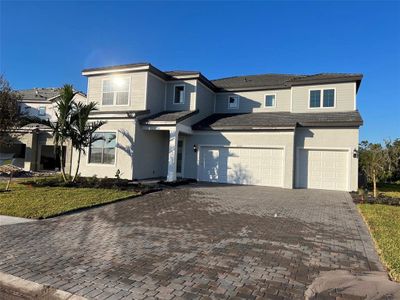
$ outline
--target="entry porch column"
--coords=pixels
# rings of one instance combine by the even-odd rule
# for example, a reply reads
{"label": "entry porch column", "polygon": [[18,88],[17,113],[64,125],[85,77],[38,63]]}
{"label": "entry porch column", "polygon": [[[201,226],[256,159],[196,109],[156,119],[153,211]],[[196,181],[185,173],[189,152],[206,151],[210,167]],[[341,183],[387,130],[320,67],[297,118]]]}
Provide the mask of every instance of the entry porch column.
{"label": "entry porch column", "polygon": [[176,180],[177,156],[178,139],[179,135],[179,131],[175,128],[169,130],[169,151],[168,164],[168,168],[167,181],[171,182]]}

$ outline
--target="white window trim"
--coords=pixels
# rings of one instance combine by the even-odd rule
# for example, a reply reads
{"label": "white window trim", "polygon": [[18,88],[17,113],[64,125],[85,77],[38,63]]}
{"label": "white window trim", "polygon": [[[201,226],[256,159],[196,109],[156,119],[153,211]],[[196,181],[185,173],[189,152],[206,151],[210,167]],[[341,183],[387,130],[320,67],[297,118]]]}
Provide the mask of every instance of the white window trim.
{"label": "white window trim", "polygon": [[[270,109],[272,108],[276,108],[277,106],[277,97],[276,93],[267,93],[269,94],[264,94],[264,108]],[[266,103],[266,97],[269,96],[274,96],[274,102],[272,106],[267,106]]]}
{"label": "white window trim", "polygon": [[[121,76],[115,75],[117,76],[107,77],[102,79],[101,94],[101,98],[100,107],[104,106],[105,107],[110,107],[114,106],[121,107],[125,107],[130,105],[131,86],[131,76]],[[104,81],[108,80],[112,80],[117,77],[122,78],[128,78],[128,103],[126,104],[116,104],[116,93],[114,90],[113,103],[114,104],[103,104],[104,85]]]}
{"label": "white window trim", "polygon": [[96,133],[115,133],[116,137],[115,155],[114,164],[110,164],[92,163],[90,161],[90,144],[87,148],[86,151],[87,155],[87,159],[86,161],[88,166],[94,166],[111,167],[115,167],[117,164],[117,152],[118,146],[117,148],[118,142],[118,132],[113,130],[101,130],[101,129],[95,132]]}
{"label": "white window trim", "polygon": [[[332,87],[333,88],[326,88],[320,89],[322,88],[317,88],[309,89],[308,98],[308,108],[311,109],[335,109],[336,107],[336,88]],[[334,90],[334,105],[330,107],[325,107],[323,106],[324,90]],[[321,92],[320,105],[319,107],[311,107],[311,91],[317,91],[319,90]]]}
{"label": "white window trim", "polygon": [[[230,110],[239,109],[239,105],[240,97],[237,95],[228,95],[228,100],[227,98],[228,105],[228,109]],[[231,107],[230,104],[230,98],[235,98],[237,102],[237,105],[235,107]]]}
{"label": "white window trim", "polygon": [[[175,105],[180,105],[185,104],[186,92],[186,88],[185,84],[175,84],[173,87],[173,96],[172,103]],[[181,102],[175,102],[176,91],[176,87],[183,87],[183,99],[181,99]]]}
{"label": "white window trim", "polygon": [[[38,115],[41,116],[46,116],[46,106],[39,106],[38,109]],[[40,111],[42,109],[44,109],[44,114],[41,114]]]}

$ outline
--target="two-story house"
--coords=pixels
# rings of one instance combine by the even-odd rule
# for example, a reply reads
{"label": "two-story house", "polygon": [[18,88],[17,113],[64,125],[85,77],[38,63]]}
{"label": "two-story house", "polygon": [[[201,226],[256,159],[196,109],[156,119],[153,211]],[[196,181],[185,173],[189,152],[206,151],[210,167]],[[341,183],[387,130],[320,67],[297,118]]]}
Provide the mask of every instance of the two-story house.
{"label": "two-story house", "polygon": [[147,63],[141,63],[83,70],[82,74],[88,78],[87,99],[98,103],[98,111],[93,113],[92,118],[108,121],[97,134],[103,138],[90,146],[81,162],[81,175],[86,176],[113,177],[119,169],[123,178],[134,179],[164,177],[171,182],[178,177],[196,179],[200,181],[271,186],[289,188],[311,188],[352,191],[358,188],[358,141],[359,127],[363,122],[356,106],[356,96],[362,78],[361,74],[336,74],[292,75],[270,74],[242,76],[211,80],[196,71],[178,71],[164,72]]}
{"label": "two-story house", "polygon": [[[53,137],[50,128],[41,124],[33,123],[25,126],[12,133],[13,140],[11,144],[7,145],[0,145],[0,161],[5,160],[13,159],[15,165],[29,171],[53,171],[59,169],[60,163],[55,154],[54,149]],[[32,88],[34,89],[19,90],[18,93],[21,98],[19,102],[19,112],[23,115],[45,120],[55,121],[56,117],[55,112],[55,102],[60,95],[60,88]],[[64,160],[66,168],[69,172],[72,158],[71,146],[68,142],[65,146],[65,155]],[[79,102],[86,102],[86,95],[77,91],[74,96],[74,101]]]}

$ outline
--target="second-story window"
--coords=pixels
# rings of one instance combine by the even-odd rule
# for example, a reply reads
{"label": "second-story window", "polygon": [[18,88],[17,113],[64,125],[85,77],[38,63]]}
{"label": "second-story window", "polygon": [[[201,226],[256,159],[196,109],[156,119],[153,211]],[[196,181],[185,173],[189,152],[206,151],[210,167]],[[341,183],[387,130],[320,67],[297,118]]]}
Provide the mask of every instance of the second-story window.
{"label": "second-story window", "polygon": [[46,114],[46,107],[44,106],[40,106],[38,109],[38,115],[41,116],[45,116]]}
{"label": "second-story window", "polygon": [[185,86],[183,85],[175,85],[174,88],[174,104],[183,104],[185,101]]}
{"label": "second-story window", "polygon": [[239,106],[239,96],[229,96],[228,99],[228,109],[237,109]]}
{"label": "second-story window", "polygon": [[[334,107],[335,105],[335,90],[333,89],[325,89],[321,90],[310,90],[310,96],[309,107],[312,108],[327,108]],[[321,100],[321,96],[323,97],[322,102]]]}
{"label": "second-story window", "polygon": [[276,96],[273,94],[269,95],[265,95],[265,107],[275,107],[276,105]]}
{"label": "second-story window", "polygon": [[102,101],[102,105],[128,105],[129,99],[129,77],[115,77],[117,78],[105,79],[103,82]]}

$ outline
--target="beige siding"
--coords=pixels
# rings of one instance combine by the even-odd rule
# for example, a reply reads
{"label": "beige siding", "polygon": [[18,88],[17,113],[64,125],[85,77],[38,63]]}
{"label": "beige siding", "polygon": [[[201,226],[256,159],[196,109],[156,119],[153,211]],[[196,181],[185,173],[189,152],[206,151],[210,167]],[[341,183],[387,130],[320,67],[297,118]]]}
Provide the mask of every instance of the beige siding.
{"label": "beige siding", "polygon": [[[291,89],[285,89],[283,90],[275,90],[253,91],[244,92],[228,93],[218,93],[216,99],[216,113],[224,113],[253,112],[286,111],[290,111],[290,105]],[[239,109],[228,109],[228,97],[232,95],[237,95],[240,97],[239,102]],[[276,107],[265,107],[265,96],[271,94],[276,95]]]}
{"label": "beige siding", "polygon": [[[339,83],[335,84],[321,85],[309,86],[305,86],[293,87],[292,95],[293,99],[292,108],[292,112],[300,113],[305,112],[320,112],[343,111],[350,111],[355,109],[355,83]],[[321,108],[319,109],[315,108],[309,109],[309,96],[310,90],[321,89],[330,89],[335,88],[335,108]]]}
{"label": "beige siding", "polygon": [[169,131],[154,131],[144,130],[139,126],[137,126],[135,132],[135,137],[136,141],[134,154],[135,158],[133,167],[134,171],[134,178],[137,179],[152,178],[166,176],[168,167],[169,135]]}
{"label": "beige siding", "polygon": [[[80,172],[82,176],[93,176],[114,178],[115,174],[119,168],[122,178],[132,179],[133,175],[133,167],[134,161],[131,152],[134,151],[135,138],[134,134],[135,130],[135,120],[123,120],[119,121],[108,120],[106,124],[101,127],[98,131],[100,132],[104,131],[111,132],[115,132],[117,135],[117,145],[115,157],[115,165],[101,164],[90,164],[88,161],[88,148],[85,155],[84,153],[81,158]],[[77,152],[74,151],[73,155],[72,172],[75,172],[77,155]]]}
{"label": "beige siding", "polygon": [[211,132],[207,133],[205,132],[195,133],[194,135],[186,137],[185,145],[185,151],[184,176],[188,178],[197,178],[198,163],[197,158],[199,151],[196,154],[193,150],[193,145],[203,145],[250,146],[258,146],[265,147],[269,146],[278,147],[284,147],[285,154],[284,179],[284,188],[293,188],[293,169],[294,133],[288,131],[286,132]]}
{"label": "beige siding", "polygon": [[164,110],[165,106],[166,92],[166,84],[163,80],[156,76],[150,73],[148,73],[147,87],[146,108],[147,109],[149,109],[151,114],[153,114]]}
{"label": "beige siding", "polygon": [[353,153],[354,149],[358,149],[359,130],[356,128],[330,128],[324,129],[302,128],[298,128],[296,131],[296,151],[295,155],[297,156],[297,149],[301,148],[322,149],[344,149],[348,150],[349,166],[349,170],[350,190],[356,191],[358,188],[358,159],[353,157]]}
{"label": "beige siding", "polygon": [[188,119],[181,122],[185,125],[190,126],[205,118],[210,115],[214,113],[215,93],[208,88],[200,82],[197,82],[197,90],[195,108],[199,112]]}
{"label": "beige siding", "polygon": [[[166,110],[169,111],[186,111],[193,110],[195,109],[196,87],[197,80],[184,80],[186,81],[181,80],[183,81],[178,81],[168,82],[167,85]],[[173,103],[174,91],[174,87],[175,85],[179,85],[184,83],[185,87],[185,102],[182,104],[175,104]]]}
{"label": "beige siding", "polygon": [[[92,76],[88,77],[88,91],[87,96],[89,101],[98,103],[98,109],[104,111],[127,110],[144,110],[145,108],[146,88],[147,84],[148,72],[136,72],[134,73],[129,73],[110,75]],[[109,79],[115,77],[113,76],[130,77],[130,82],[129,105],[125,106],[101,106],[102,92],[102,83],[104,79]]]}

